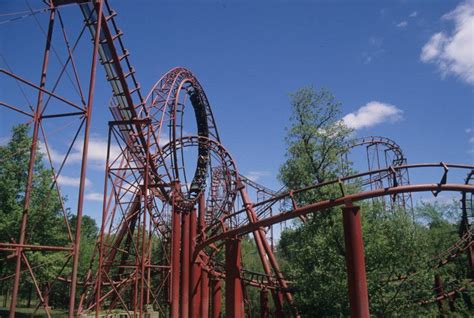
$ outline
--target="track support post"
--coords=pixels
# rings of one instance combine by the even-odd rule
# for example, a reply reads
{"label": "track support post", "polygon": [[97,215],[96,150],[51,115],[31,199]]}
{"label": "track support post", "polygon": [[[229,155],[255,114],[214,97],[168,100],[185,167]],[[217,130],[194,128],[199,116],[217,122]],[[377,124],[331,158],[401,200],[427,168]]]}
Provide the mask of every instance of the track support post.
{"label": "track support post", "polygon": [[263,318],[268,318],[270,317],[269,304],[269,293],[268,289],[262,289],[260,292],[260,316]]}
{"label": "track support post", "polygon": [[231,318],[239,318],[244,317],[244,308],[242,282],[240,277],[241,265],[241,241],[237,238],[232,238],[225,241],[225,261],[226,273],[225,284],[226,282],[225,291],[225,305],[226,317]]}
{"label": "track support post", "polygon": [[208,317],[209,315],[209,308],[210,288],[209,283],[210,281],[208,272],[204,269],[202,269],[201,274],[201,296],[200,317]]}
{"label": "track support post", "polygon": [[368,293],[366,279],[364,248],[360,216],[360,207],[351,205],[342,208],[343,216],[343,222],[346,257],[346,262],[348,278],[349,295],[350,303],[351,318],[364,318],[370,316],[369,311]]}
{"label": "track support post", "polygon": [[190,301],[189,308],[189,316],[194,317],[199,316],[199,310],[201,302],[201,281],[202,283],[201,274],[201,265],[198,259],[194,257],[194,253],[197,239],[197,212],[194,208],[191,213],[190,220],[190,230],[191,234],[190,239],[190,251],[189,251],[191,263],[190,280],[190,293],[189,297]]}
{"label": "track support post", "polygon": [[[181,219],[182,213],[179,212],[176,206],[173,198],[172,226],[171,257],[171,268],[170,305],[171,309],[170,318],[179,318],[180,300],[180,270],[181,266],[180,262],[181,228]],[[175,185],[175,189],[177,189],[178,185]]]}
{"label": "track support post", "polygon": [[220,318],[222,313],[221,303],[222,301],[222,283],[220,279],[216,277],[211,280],[212,288],[211,287],[212,293],[212,300],[211,317],[214,318]]}
{"label": "track support post", "polygon": [[190,274],[191,270],[190,261],[190,212],[182,213],[182,242],[181,247],[182,251],[181,264],[181,273],[180,306],[180,318],[189,318],[189,306],[190,284]]}

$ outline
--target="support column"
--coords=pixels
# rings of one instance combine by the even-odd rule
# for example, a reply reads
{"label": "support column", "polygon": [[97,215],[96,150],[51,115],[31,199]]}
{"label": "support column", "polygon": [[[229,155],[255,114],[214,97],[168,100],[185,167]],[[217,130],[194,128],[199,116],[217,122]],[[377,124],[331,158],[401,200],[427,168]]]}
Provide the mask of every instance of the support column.
{"label": "support column", "polygon": [[[275,318],[283,318],[285,317],[283,309],[283,293],[278,291],[274,291],[273,290],[272,295],[274,302],[275,310],[274,312]],[[300,316],[295,316],[298,317]]]}
{"label": "support column", "polygon": [[268,289],[262,289],[260,292],[260,316],[263,318],[269,318],[269,305],[268,307],[269,301],[269,294]]}
{"label": "support column", "polygon": [[172,224],[172,235],[171,258],[171,286],[170,297],[171,311],[170,318],[179,318],[179,306],[180,294],[179,290],[180,286],[180,249],[181,227],[181,214],[177,211],[176,207],[173,207]]}
{"label": "support column", "polygon": [[436,301],[438,306],[439,314],[440,317],[446,317],[446,313],[444,307],[444,302],[443,298],[444,294],[444,289],[442,280],[440,274],[435,274],[434,284],[436,296],[441,298]]}
{"label": "support column", "polygon": [[195,317],[199,316],[199,313],[201,301],[201,268],[197,258],[193,258],[196,244],[197,236],[197,214],[196,209],[193,209],[191,213],[190,220],[190,258],[191,262],[190,281],[190,294],[189,298],[190,302],[189,311],[189,317]]}
{"label": "support column", "polygon": [[[30,206],[30,198],[32,190],[33,179],[34,173],[34,169],[38,147],[38,134],[40,126],[44,94],[41,90],[38,93],[38,98],[33,120],[33,131],[32,142],[30,146],[30,154],[28,166],[27,180],[26,184],[22,215],[20,226],[20,234],[18,240],[18,245],[15,252],[16,260],[15,270],[12,291],[12,296],[10,306],[9,318],[14,318],[15,316],[18,294],[21,277],[21,273],[23,246],[26,242],[27,225]],[[51,4],[48,30],[44,52],[40,84],[42,90],[45,86],[51,46],[51,41],[54,28],[55,14],[55,10],[52,4]],[[80,228],[80,222],[77,227]],[[76,246],[74,246],[74,250],[76,251]]]}
{"label": "support column", "polygon": [[201,317],[205,318],[209,316],[209,304],[210,300],[209,298],[210,294],[209,283],[209,274],[203,269],[202,268],[201,277],[202,280],[201,285],[201,307],[200,309],[201,313],[200,317]]}
{"label": "support column", "polygon": [[346,257],[346,261],[348,281],[351,317],[355,318],[370,317],[369,311],[368,294],[366,279],[364,251],[364,247],[360,217],[360,207],[356,206],[347,206],[342,208],[343,214],[343,221]]}
{"label": "support column", "polygon": [[[462,215],[460,227],[459,232],[461,238],[468,232],[470,227],[469,222],[467,208],[468,208],[466,204],[467,202],[467,193],[463,192],[461,201],[462,209]],[[474,279],[474,247],[470,244],[466,252],[469,267],[468,268],[468,278],[473,279]],[[473,238],[469,238],[469,242],[466,243],[468,244],[471,240]]]}
{"label": "support column", "polygon": [[78,203],[76,215],[76,228],[73,248],[74,248],[72,263],[71,280],[69,299],[69,308],[68,317],[72,318],[76,316],[75,307],[75,303],[77,284],[77,280],[79,260],[82,218],[83,214],[84,198],[86,182],[86,176],[89,138],[91,122],[93,102],[94,98],[96,75],[97,62],[99,53],[99,43],[101,31],[103,14],[103,5],[104,1],[99,0],[95,2],[95,7],[97,15],[97,22],[94,39],[94,47],[92,57],[87,105],[85,117],[84,138],[82,150],[82,155],[80,175],[80,180],[78,198]]}
{"label": "support column", "polygon": [[180,292],[181,296],[181,304],[180,311],[181,313],[180,318],[188,318],[189,314],[189,308],[190,280],[190,268],[191,270],[190,261],[190,213],[184,213],[182,216],[182,253],[181,276],[181,288]]}
{"label": "support column", "polygon": [[[287,283],[282,274],[272,250],[265,237],[265,232],[261,228],[253,232],[255,240],[264,271],[268,276],[272,276],[270,266],[272,267],[275,275],[281,287],[285,289],[289,289]],[[284,317],[283,310],[283,296],[285,297],[293,312],[294,318],[299,318],[300,316],[294,303],[291,293],[285,291],[282,296],[280,292],[276,292],[281,295],[276,295],[275,292],[273,298],[276,306],[276,318]],[[245,187],[241,184],[240,192],[245,209],[250,222],[256,222],[258,219]]]}
{"label": "support column", "polygon": [[[200,298],[199,313],[200,313],[199,317],[206,318],[209,316],[209,274],[204,269],[205,264],[208,260],[201,254],[201,262],[205,263],[200,263],[198,275],[200,275],[201,279],[200,284]],[[205,196],[202,193],[199,198],[198,204],[197,229],[198,234],[201,235],[203,240],[205,240],[206,236],[204,232],[205,226],[206,202]]]}
{"label": "support column", "polygon": [[225,243],[225,251],[226,283],[225,292],[226,300],[225,298],[226,306],[226,317],[231,318],[239,318],[244,317],[244,309],[242,283],[240,275],[241,267],[241,256],[240,239],[228,239]]}
{"label": "support column", "polygon": [[212,289],[212,308],[211,317],[214,318],[219,318],[221,317],[222,309],[221,305],[222,301],[222,281],[218,278],[213,278],[211,281],[212,286],[211,291]]}

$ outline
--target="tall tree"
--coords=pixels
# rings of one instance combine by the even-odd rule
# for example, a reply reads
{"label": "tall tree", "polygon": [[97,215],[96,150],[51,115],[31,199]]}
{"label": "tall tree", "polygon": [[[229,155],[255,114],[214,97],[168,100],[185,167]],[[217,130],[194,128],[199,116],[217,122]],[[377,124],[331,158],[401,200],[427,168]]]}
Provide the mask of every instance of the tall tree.
{"label": "tall tree", "polygon": [[[462,280],[466,273],[456,262],[467,262],[464,256],[440,269],[434,269],[430,260],[442,250],[455,242],[456,226],[451,215],[444,212],[449,208],[442,206],[421,206],[417,211],[419,217],[415,224],[403,209],[381,212],[383,205],[367,202],[360,202],[371,314],[381,317],[402,315],[406,316],[435,315],[437,310],[435,306],[420,306],[417,301],[434,297],[433,283],[435,274],[441,274],[448,281]],[[305,223],[296,223],[294,227],[282,233],[278,248],[286,274],[293,282],[296,290],[295,297],[299,309],[304,317],[324,317],[345,316],[349,315],[345,259],[341,209],[335,208],[316,213]],[[288,146],[285,163],[281,166],[279,178],[290,189],[300,188],[334,179],[351,169],[341,166],[340,156],[346,154],[351,132],[340,119],[340,105],[329,91],[304,88],[292,94],[292,114],[287,139]],[[337,187],[324,187],[320,190],[309,192],[296,198],[299,204],[306,204],[341,195]],[[348,192],[359,190],[355,184]],[[465,310],[460,305],[457,311]]]}
{"label": "tall tree", "polygon": [[[0,242],[17,242],[27,180],[29,153],[32,140],[28,133],[30,128],[26,125],[19,125],[12,128],[12,135],[8,143],[0,147]],[[27,226],[26,243],[31,244],[65,246],[68,241],[67,233],[59,199],[52,185],[53,178],[52,171],[44,167],[42,154],[38,152],[37,158],[34,165],[32,188]],[[35,268],[35,278],[43,290],[47,289],[50,281],[54,280],[61,269],[67,256],[62,252],[26,251],[24,252],[28,259],[31,267]],[[7,252],[0,252],[0,276],[5,277],[13,273],[13,263]],[[20,290],[20,298],[30,298],[33,291],[32,284],[32,279],[26,269],[23,273],[23,283]],[[2,280],[3,284],[7,289],[10,285],[10,280]]]}
{"label": "tall tree", "polygon": [[[279,246],[280,253],[285,260],[285,270],[295,283],[297,304],[303,315],[331,316],[347,313],[347,296],[339,291],[345,289],[342,230],[339,214],[329,210],[322,214],[315,214],[308,223],[298,225],[295,229],[283,232]],[[307,86],[290,95],[292,111],[286,140],[288,144],[285,163],[280,168],[279,179],[290,189],[301,188],[335,178],[347,169],[341,165],[340,157],[347,152],[351,131],[340,119],[340,104],[330,92],[324,89],[316,90]],[[306,193],[296,198],[299,204],[306,204],[320,200],[335,189],[323,189]]]}
{"label": "tall tree", "polygon": [[340,104],[327,89],[314,90],[311,86],[299,90],[291,95],[292,114],[290,118],[290,127],[287,128],[288,132],[286,140],[288,145],[285,162],[280,169],[280,178],[288,187],[298,188],[317,183],[337,177],[342,171],[340,156],[347,152],[348,141],[352,130],[345,126],[340,119]]}

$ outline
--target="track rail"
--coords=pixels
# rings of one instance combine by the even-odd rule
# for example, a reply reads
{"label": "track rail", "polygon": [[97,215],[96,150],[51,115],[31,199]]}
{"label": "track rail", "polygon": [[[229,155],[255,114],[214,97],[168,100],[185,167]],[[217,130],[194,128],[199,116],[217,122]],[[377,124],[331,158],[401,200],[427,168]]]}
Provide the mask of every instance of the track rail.
{"label": "track rail", "polygon": [[[236,228],[221,227],[221,224],[226,223],[227,218],[237,218],[246,211],[244,209],[240,210],[213,224],[208,229],[207,240],[202,243],[198,248],[202,248],[210,244],[229,237],[241,236],[259,228],[270,226],[274,224],[310,213],[319,212],[325,209],[338,206],[343,205],[349,202],[355,202],[371,198],[386,196],[393,196],[404,193],[432,191],[436,195],[443,191],[453,191],[465,193],[474,193],[474,185],[459,183],[447,183],[447,169],[460,169],[464,171],[468,174],[474,169],[474,165],[468,165],[437,163],[425,163],[419,164],[405,165],[361,173],[314,185],[303,189],[293,190],[254,205],[255,208],[262,205],[283,200],[292,200],[300,194],[320,188],[334,186],[339,188],[341,192],[341,196],[335,198],[331,198],[286,211],[270,217],[263,218],[253,223],[249,223],[243,218],[239,218],[240,221]],[[400,169],[426,169],[428,168],[435,168],[442,169],[443,173],[439,181],[429,184],[422,184],[402,185],[394,184],[390,187],[382,189],[369,190],[350,194],[346,193],[345,188],[349,188],[349,183],[356,183],[360,178],[383,172],[388,173],[395,173]]]}

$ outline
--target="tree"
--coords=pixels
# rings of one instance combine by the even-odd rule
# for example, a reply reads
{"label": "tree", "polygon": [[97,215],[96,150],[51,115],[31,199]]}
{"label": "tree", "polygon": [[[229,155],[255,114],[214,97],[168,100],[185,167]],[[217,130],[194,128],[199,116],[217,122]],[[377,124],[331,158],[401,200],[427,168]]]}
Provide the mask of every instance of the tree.
{"label": "tree", "polygon": [[[431,259],[441,251],[454,243],[457,226],[452,215],[445,212],[453,209],[446,206],[427,205],[417,208],[417,223],[402,208],[384,212],[381,203],[360,202],[366,262],[367,279],[371,313],[375,316],[405,316],[436,315],[437,309],[433,305],[421,306],[416,302],[434,297],[433,284],[435,274],[441,274],[445,281],[461,281],[466,276],[467,261],[464,255],[441,268],[434,268]],[[342,224],[342,211],[338,208],[316,212],[306,223],[295,223],[294,227],[282,233],[278,246],[279,255],[283,258],[282,267],[287,277],[294,283],[296,304],[304,317],[333,317],[349,315],[344,242]],[[287,139],[288,147],[285,163],[281,166],[279,178],[290,189],[296,189],[334,179],[351,168],[342,166],[340,158],[348,151],[347,146],[350,141],[351,130],[345,127],[340,118],[339,104],[327,90],[316,91],[311,88],[303,88],[292,95],[292,114]],[[297,197],[298,204],[302,205],[341,195],[338,187],[324,187]],[[360,187],[356,184],[346,192],[358,191]],[[461,303],[458,307],[459,313],[468,310]],[[465,265],[457,265],[458,261]]]}
{"label": "tree", "polygon": [[[18,238],[27,180],[29,156],[32,139],[28,135],[29,125],[18,125],[13,128],[10,141],[5,145],[0,147],[0,242],[16,242]],[[38,152],[34,166],[32,188],[28,218],[26,240],[28,244],[33,244],[59,246],[65,246],[68,242],[67,232],[59,198],[52,184],[53,178],[52,171],[44,167],[42,154]],[[53,281],[60,272],[66,259],[66,252],[31,251],[25,250],[24,252],[34,270],[35,276],[42,290],[49,289],[49,282]],[[10,257],[8,252],[0,252],[1,263],[0,272],[1,277],[11,275],[13,271],[15,258]],[[26,270],[23,274],[23,282],[20,288],[20,299],[30,299],[33,292],[32,279]],[[5,280],[2,287],[9,288],[11,281]],[[63,303],[65,298],[63,294],[58,300]],[[68,275],[67,269],[63,274]]]}
{"label": "tree", "polygon": [[[309,222],[299,225],[294,229],[283,232],[279,245],[279,251],[284,260],[284,269],[294,282],[297,291],[295,298],[299,309],[303,315],[333,316],[347,313],[347,296],[339,290],[345,290],[343,249],[342,230],[339,214],[330,209],[323,214],[315,214]],[[288,189],[296,189],[333,179],[346,170],[341,164],[340,157],[347,152],[351,131],[340,119],[340,104],[328,90],[322,89],[318,91],[308,87],[291,94],[292,114],[290,118],[290,127],[288,127],[286,160],[280,169],[279,178]],[[306,193],[296,198],[299,204],[306,204],[317,201],[336,189],[326,188]]]}
{"label": "tree", "polygon": [[339,157],[347,152],[349,138],[352,131],[339,119],[340,111],[340,104],[328,90],[324,89],[317,91],[309,87],[300,90],[290,95],[292,99],[292,112],[286,140],[288,145],[285,164],[281,165],[279,179],[290,188],[299,188],[335,178],[343,171]]}

